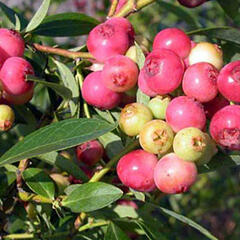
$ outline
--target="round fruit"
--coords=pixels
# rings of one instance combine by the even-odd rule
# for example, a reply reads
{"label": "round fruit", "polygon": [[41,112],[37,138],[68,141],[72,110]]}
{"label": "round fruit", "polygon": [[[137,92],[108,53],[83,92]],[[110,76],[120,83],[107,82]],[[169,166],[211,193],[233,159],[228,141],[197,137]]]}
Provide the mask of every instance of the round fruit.
{"label": "round fruit", "polygon": [[82,89],[82,95],[84,99],[87,103],[96,107],[103,110],[108,109],[112,109],[116,107],[120,102],[121,98],[121,94],[115,92],[109,89],[104,85],[102,77],[102,72],[100,71],[96,71],[98,72],[93,72],[91,73],[85,78]]}
{"label": "round fruit", "polygon": [[190,161],[194,162],[199,160],[199,159],[203,157],[206,152],[208,142],[203,132],[197,128],[191,127],[180,130],[177,134],[174,139],[173,144],[173,148],[176,155],[180,158],[186,161]]}
{"label": "round fruit", "polygon": [[192,97],[201,102],[208,102],[212,100],[216,97],[218,92],[217,83],[218,71],[214,66],[210,64],[205,62],[200,62],[202,63],[198,63],[194,64],[187,68],[184,75],[182,84],[184,93],[188,96]]}
{"label": "round fruit", "polygon": [[190,8],[194,8],[201,5],[207,1],[205,0],[178,0],[179,3],[184,6]]}
{"label": "round fruit", "polygon": [[0,77],[3,90],[12,95],[21,95],[26,93],[30,91],[33,87],[33,82],[29,81],[26,81],[26,76],[29,75],[34,75],[34,71],[30,63],[24,59],[19,57],[11,57],[6,60],[3,65],[0,72]]}
{"label": "round fruit", "polygon": [[236,105],[231,105],[223,108],[216,113],[213,117],[210,123],[210,132],[212,137],[217,143],[218,144],[231,150],[240,150],[240,106]]}
{"label": "round fruit", "polygon": [[172,153],[165,155],[164,157],[159,160],[154,170],[154,180],[156,185],[159,190],[165,193],[170,194],[174,194],[186,192],[189,188],[193,185],[197,178],[197,169],[194,163],[182,160],[176,154]]}
{"label": "round fruit", "polygon": [[151,97],[153,97],[157,95],[157,94],[154,90],[150,89],[147,83],[147,81],[145,77],[144,78],[144,74],[143,70],[141,70],[138,77],[138,86],[141,91],[145,94]]}
{"label": "round fruit", "polygon": [[113,23],[102,23],[90,31],[87,41],[87,47],[90,53],[95,57],[97,61],[103,62],[107,60],[109,58],[113,56],[121,54],[124,55],[128,49],[130,45],[130,42],[128,33],[120,26]]}
{"label": "round fruit", "polygon": [[135,62],[134,62],[129,58],[125,56],[118,55],[108,59],[105,63],[104,66],[102,73],[102,78],[104,83],[106,87],[113,91],[118,92],[124,92],[131,89],[132,88],[136,85],[138,77],[138,68]]}
{"label": "round fruit", "polygon": [[240,61],[235,61],[228,64],[221,69],[217,82],[218,88],[221,94],[230,101],[239,102],[240,102],[240,93],[239,95],[240,89]]}
{"label": "round fruit", "polygon": [[119,121],[119,125],[121,129],[126,135],[131,136],[135,136],[139,134],[143,127],[145,123],[151,121],[153,117],[151,112],[149,108],[142,104],[138,103],[134,103],[126,105],[121,112]]}
{"label": "round fruit", "polygon": [[200,42],[193,48],[192,49],[189,55],[189,61],[190,65],[192,65],[199,62],[207,62],[211,64],[217,68],[219,70],[222,68],[223,64],[223,55],[222,51],[219,47],[218,45],[207,42]]}
{"label": "round fruit", "polygon": [[141,147],[146,151],[151,153],[158,154],[164,154],[168,152],[172,145],[174,137],[174,134],[171,128],[165,121],[159,120],[153,120],[145,124],[140,132],[139,138]]}
{"label": "round fruit", "polygon": [[143,150],[136,150],[129,153],[122,157],[118,163],[117,168],[117,173],[119,178],[124,185],[138,191],[148,192],[154,190],[155,186],[153,177],[154,169],[157,163],[157,158],[154,154],[148,153]]}
{"label": "round fruit", "polygon": [[184,64],[180,57],[170,50],[166,49],[156,49],[148,55],[145,61],[144,68],[143,66],[144,77],[146,81],[148,86],[155,92],[161,95],[167,94],[175,90],[181,83],[183,77],[184,69]]}
{"label": "round fruit", "polygon": [[176,53],[176,54],[182,58],[186,58],[189,54],[191,49],[191,41],[189,37],[181,30],[177,28],[168,28],[159,32],[154,39],[153,46],[153,50],[159,49],[163,49],[162,48],[171,50]]}
{"label": "round fruit", "polygon": [[87,165],[90,166],[92,166],[99,162],[103,156],[104,152],[104,149],[100,142],[96,140],[92,140],[87,142],[86,142],[76,147],[76,152],[78,161],[83,162]]}
{"label": "round fruit", "polygon": [[169,104],[167,108],[166,115],[166,119],[168,123],[176,133],[182,129],[189,127],[193,127],[198,128],[202,130],[205,126],[206,120],[206,118],[203,107],[199,102],[193,99],[186,96],[181,96],[173,99]]}
{"label": "round fruit", "polygon": [[11,107],[10,107],[7,105],[1,104],[0,107],[0,129],[1,131],[5,131],[9,130],[12,126],[14,122],[15,118],[15,116],[14,112]]}
{"label": "round fruit", "polygon": [[166,116],[166,110],[168,106],[169,102],[170,104],[171,98],[168,96],[161,96],[159,95],[149,101],[148,106],[151,110],[153,114],[154,118],[161,119],[163,119],[164,120]]}

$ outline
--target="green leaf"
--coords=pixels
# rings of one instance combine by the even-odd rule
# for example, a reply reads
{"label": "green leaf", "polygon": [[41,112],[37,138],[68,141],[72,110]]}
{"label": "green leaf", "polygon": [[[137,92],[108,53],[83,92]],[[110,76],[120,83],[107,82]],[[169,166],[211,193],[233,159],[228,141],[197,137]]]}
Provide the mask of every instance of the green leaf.
{"label": "green leaf", "polygon": [[91,183],[87,183],[80,186],[70,193],[62,202],[62,206],[64,206],[71,209],[72,212],[77,212],[75,213],[84,212],[89,212],[97,210],[105,207],[119,199],[122,196],[123,192],[119,189],[112,185],[100,182],[93,182]]}
{"label": "green leaf", "polygon": [[123,231],[123,230],[113,223],[111,222],[108,226],[107,232],[105,236],[104,240],[130,240],[130,239]]}
{"label": "green leaf", "polygon": [[51,0],[44,0],[40,7],[33,17],[29,23],[26,28],[26,32],[30,32],[37,28],[39,26],[46,16],[51,2]]}
{"label": "green leaf", "polygon": [[7,191],[11,190],[9,189],[8,189],[11,184],[16,180],[16,172],[8,171],[9,172],[4,171],[3,172],[1,168],[0,173],[0,196],[4,195],[6,192]]}
{"label": "green leaf", "polygon": [[23,16],[15,11],[4,4],[5,3],[0,2],[0,8],[1,8],[3,12],[9,20],[15,27],[17,23],[17,16],[21,24],[21,29],[25,28],[27,26],[28,22]]}
{"label": "green leaf", "polygon": [[108,123],[102,120],[90,119],[72,119],[64,120],[59,122],[53,123],[38,130],[26,136],[23,140],[19,142],[15,145],[3,155],[0,159],[0,166],[7,164],[16,162],[26,158],[31,158],[41,154],[44,154],[49,152],[56,151],[73,147],[87,141],[97,138],[102,135],[108,132],[113,130],[116,126]]}
{"label": "green leaf", "polygon": [[238,29],[225,26],[222,27],[206,28],[205,28],[194,30],[190,32],[186,33],[189,35],[205,35],[211,38],[213,38],[226,41],[232,43],[234,43],[240,45],[240,30],[238,30]]}
{"label": "green leaf", "polygon": [[145,94],[139,89],[138,88],[137,95],[137,102],[145,105],[149,105],[148,104],[150,100],[150,97]]}
{"label": "green leaf", "polygon": [[84,181],[88,181],[88,179],[84,172],[79,168],[77,164],[76,164],[72,161],[64,157],[58,153],[56,152],[51,152],[43,154],[42,154],[36,157],[39,159],[53,166],[55,166],[68,173],[74,176],[75,178],[80,179]]}
{"label": "green leaf", "polygon": [[28,75],[27,78],[28,81],[31,81],[42,84],[43,85],[52,89],[59,95],[64,99],[71,99],[72,97],[72,93],[68,88],[56,83],[49,82],[34,76],[30,75]]}
{"label": "green leaf", "polygon": [[145,60],[145,56],[141,48],[137,43],[138,42],[135,42],[136,50],[137,62],[139,69],[142,69],[144,65]]}
{"label": "green leaf", "polygon": [[217,0],[220,5],[228,16],[233,19],[238,15],[238,11],[240,7],[240,5],[239,1],[233,0]]}
{"label": "green leaf", "polygon": [[80,13],[62,13],[58,14],[46,17],[42,23],[33,32],[39,35],[55,37],[77,36],[87,34],[91,31],[92,27],[93,28],[100,23],[97,20],[93,18]]}
{"label": "green leaf", "polygon": [[79,98],[80,94],[79,87],[70,69],[64,64],[55,60],[56,61],[54,61],[57,66],[62,80],[64,84],[67,88],[71,90],[72,94],[72,98],[69,103],[70,104],[71,114],[73,117],[77,111],[78,107]]}
{"label": "green leaf", "polygon": [[176,213],[172,211],[154,204],[148,203],[144,203],[150,206],[152,206],[158,209],[162,212],[188,225],[197,230],[207,237],[212,240],[219,240],[216,237],[211,234],[208,230],[204,228],[200,225],[188,218],[182,215]]}
{"label": "green leaf", "polygon": [[66,195],[69,195],[70,194],[80,186],[82,185],[80,184],[72,184],[74,185],[69,185],[66,189],[65,187],[64,193],[65,191]]}
{"label": "green leaf", "polygon": [[35,168],[27,168],[22,174],[24,180],[30,189],[37,194],[42,196],[53,200],[54,199],[55,189],[54,184],[50,177],[41,169]]}

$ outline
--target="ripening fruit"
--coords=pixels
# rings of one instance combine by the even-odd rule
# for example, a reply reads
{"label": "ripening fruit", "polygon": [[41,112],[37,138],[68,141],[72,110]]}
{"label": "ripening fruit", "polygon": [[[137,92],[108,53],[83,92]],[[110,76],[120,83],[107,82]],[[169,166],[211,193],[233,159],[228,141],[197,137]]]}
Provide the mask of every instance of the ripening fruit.
{"label": "ripening fruit", "polygon": [[154,169],[157,163],[157,157],[153,154],[146,152],[143,150],[136,150],[127,154],[120,159],[117,166],[117,173],[119,178],[124,185],[138,191],[147,192],[154,190],[155,186],[153,177]]}
{"label": "ripening fruit", "polygon": [[109,58],[116,55],[124,55],[128,49],[130,45],[130,41],[128,33],[122,27],[118,25],[113,23],[109,23],[105,22],[93,28],[89,34],[87,41],[87,47],[90,53],[95,57],[97,61],[103,62],[107,60]]}
{"label": "ripening fruit", "polygon": [[172,146],[173,141],[174,137],[174,134],[171,128],[165,121],[159,120],[153,120],[151,121],[150,121],[145,124],[140,132],[139,139],[141,147],[146,151],[151,153],[158,154],[164,154],[168,152],[168,151]]}
{"label": "ripening fruit", "polygon": [[144,73],[143,70],[141,70],[138,77],[138,86],[141,91],[145,94],[151,97],[153,97],[157,95],[157,94],[154,90],[150,89],[147,83],[147,79],[144,77]]}
{"label": "ripening fruit", "polygon": [[26,93],[33,89],[33,82],[29,81],[26,81],[26,76],[29,75],[34,75],[34,71],[30,63],[26,60],[22,58],[18,57],[11,57],[6,60],[3,65],[0,72],[0,78],[3,90],[7,92],[8,94],[13,95],[21,95]]}
{"label": "ripening fruit", "polygon": [[132,88],[136,85],[138,77],[138,68],[135,62],[134,62],[129,58],[125,56],[119,55],[118,55],[108,59],[105,63],[103,68],[102,75],[103,82],[107,88],[108,88],[113,91],[118,92],[124,92],[131,89]]}
{"label": "ripening fruit", "polygon": [[159,160],[154,170],[154,180],[156,185],[159,190],[165,193],[170,194],[174,194],[186,192],[193,185],[197,178],[197,169],[194,163],[192,162],[185,161],[181,159],[175,154],[171,153],[164,156],[164,157]]}
{"label": "ripening fruit", "polygon": [[50,177],[53,179],[57,186],[58,192],[58,194],[63,194],[66,187],[70,185],[70,181],[69,181],[68,177],[66,177],[60,174],[56,173],[52,173],[51,175],[50,173]]}
{"label": "ripening fruit", "polygon": [[175,90],[181,83],[183,76],[185,67],[183,62],[180,57],[170,50],[166,49],[156,49],[147,56],[145,62],[143,69],[144,75],[143,75],[149,87],[158,94],[161,95],[167,94]]}
{"label": "ripening fruit", "polygon": [[9,105],[0,104],[0,131],[5,131],[9,130],[12,126],[14,122],[15,118],[15,116],[14,112],[11,107],[7,106]]}
{"label": "ripening fruit", "polygon": [[220,92],[224,97],[230,101],[239,102],[240,102],[240,93],[239,95],[240,89],[240,60],[236,61],[235,61],[228,64],[221,69],[217,82],[218,88]]}
{"label": "ripening fruit", "polygon": [[20,34],[16,31],[11,29],[1,28],[0,29],[0,44],[1,54],[4,59],[5,60],[10,57],[22,57],[24,53],[25,47],[25,43],[23,39]]}
{"label": "ripening fruit", "polygon": [[116,108],[115,107],[120,103],[121,98],[121,94],[115,92],[109,89],[104,85],[102,77],[102,73],[101,71],[97,71],[89,74],[85,79],[83,83],[82,91],[82,95],[84,99],[87,103],[96,107],[103,110]]}
{"label": "ripening fruit", "polygon": [[222,51],[219,47],[218,45],[207,42],[200,42],[193,48],[192,49],[189,55],[189,61],[190,65],[192,65],[199,62],[207,62],[211,64],[217,68],[219,70],[222,68],[223,64],[223,55]]}
{"label": "ripening fruit", "polygon": [[121,129],[126,135],[131,136],[137,136],[143,128],[144,124],[152,120],[153,117],[150,109],[144,105],[139,103],[134,103],[126,105],[121,112],[119,121],[119,125]]}
{"label": "ripening fruit", "polygon": [[181,96],[173,99],[169,104],[167,108],[166,115],[166,119],[168,123],[176,133],[182,129],[189,127],[193,127],[198,128],[202,130],[205,126],[206,120],[206,118],[203,107],[199,102],[193,99],[186,96]]}
{"label": "ripening fruit", "polygon": [[201,5],[207,1],[205,0],[178,0],[179,3],[184,6],[190,8],[194,8]]}
{"label": "ripening fruit", "polygon": [[153,50],[159,49],[163,49],[162,48],[171,50],[177,54],[180,57],[184,59],[185,58],[189,55],[191,48],[191,41],[189,37],[181,30],[177,28],[166,28],[158,33],[154,39],[153,46]]}
{"label": "ripening fruit", "polygon": [[212,137],[216,142],[218,144],[228,149],[233,150],[240,150],[240,106],[236,105],[231,105],[223,108],[216,113],[213,117],[210,123],[210,133]]}
{"label": "ripening fruit", "polygon": [[208,102],[212,100],[216,97],[218,92],[217,83],[217,78],[219,73],[217,69],[212,65],[208,63],[204,62],[200,62],[192,65],[188,67],[184,74],[182,86],[183,86],[183,90],[186,95],[190,97],[192,97],[201,102]]}
{"label": "ripening fruit", "polygon": [[190,161],[195,162],[202,158],[206,152],[208,142],[205,135],[202,131],[197,128],[191,127],[187,128],[185,128],[179,131],[176,135],[173,142],[173,148],[176,155],[180,158],[186,161]]}
{"label": "ripening fruit", "polygon": [[83,162],[87,165],[90,166],[92,166],[99,162],[103,156],[104,152],[104,149],[102,145],[99,141],[95,140],[90,140],[92,141],[89,141],[77,146],[76,149],[76,153],[78,161]]}
{"label": "ripening fruit", "polygon": [[168,106],[169,102],[170,104],[171,98],[168,96],[161,96],[159,95],[153,98],[149,101],[148,106],[151,110],[153,114],[154,118],[160,119],[164,120],[166,117],[166,110]]}

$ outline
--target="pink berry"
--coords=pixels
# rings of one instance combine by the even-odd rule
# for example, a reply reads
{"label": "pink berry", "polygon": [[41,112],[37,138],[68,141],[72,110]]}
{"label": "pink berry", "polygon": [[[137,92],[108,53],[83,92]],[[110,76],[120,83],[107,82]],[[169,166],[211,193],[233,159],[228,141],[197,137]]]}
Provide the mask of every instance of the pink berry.
{"label": "pink berry", "polygon": [[201,102],[206,102],[210,101],[216,97],[218,92],[217,85],[217,78],[219,73],[217,69],[212,65],[208,63],[204,62],[202,62],[194,64],[187,68],[184,75],[182,84],[184,93],[188,96],[196,99]]}
{"label": "pink berry", "polygon": [[231,150],[240,150],[240,106],[236,105],[231,105],[223,108],[216,113],[213,117],[210,124],[210,132],[212,137],[218,144]]}
{"label": "pink berry", "polygon": [[207,1],[205,0],[178,0],[179,3],[184,6],[190,8],[194,8],[200,5],[201,5]]}
{"label": "pink berry", "polygon": [[156,185],[159,190],[165,193],[170,194],[174,194],[186,192],[193,185],[196,180],[197,176],[197,169],[194,163],[193,162],[185,161],[179,158],[176,154],[172,153],[165,155],[164,157],[159,160],[154,170],[154,180]]}
{"label": "pink berry", "polygon": [[148,153],[143,150],[136,150],[129,153],[122,157],[118,163],[117,168],[117,172],[118,176],[123,184],[138,191],[148,192],[153,190],[155,187],[153,176],[154,169],[157,163],[157,158],[154,154]]}
{"label": "pink berry", "polygon": [[151,97],[153,97],[157,95],[157,93],[149,88],[149,87],[144,76],[144,74],[143,70],[141,70],[138,77],[138,86],[141,91],[145,94]]}
{"label": "pink berry", "polygon": [[167,108],[166,115],[166,119],[168,123],[172,128],[175,132],[177,132],[184,128],[191,127],[202,129],[205,127],[206,119],[206,118],[203,107],[199,102],[189,97],[185,96],[181,96],[173,99],[169,104]]}
{"label": "pink berry", "polygon": [[138,209],[138,205],[133,201],[124,199],[120,199],[122,200],[118,200],[117,203],[118,205],[131,207],[137,210]]}
{"label": "pink berry", "polygon": [[89,34],[87,41],[87,46],[90,53],[95,57],[97,61],[103,62],[107,60],[109,58],[116,55],[124,55],[128,49],[130,45],[129,35],[128,34],[123,28],[123,27],[113,23],[109,23],[105,22],[95,27]]}
{"label": "pink berry", "polygon": [[119,55],[118,55],[108,59],[105,63],[104,66],[102,73],[103,83],[104,81],[105,86],[113,91],[118,92],[124,92],[131,89],[132,88],[136,85],[138,77],[138,68],[136,64],[129,58],[125,56]]}
{"label": "pink berry", "polygon": [[204,104],[204,107],[206,115],[208,119],[211,119],[215,113],[226,106],[230,104],[230,102],[222,96],[220,95],[217,96],[217,97],[210,101]]}
{"label": "pink berry", "polygon": [[84,143],[76,147],[76,152],[78,161],[83,162],[87,165],[90,166],[94,165],[99,161],[100,161],[103,156],[104,150],[103,146],[97,140],[93,140]]}
{"label": "pink berry", "polygon": [[221,94],[230,101],[239,102],[240,102],[240,93],[239,95],[240,89],[240,60],[229,63],[221,69],[217,82],[218,88]]}
{"label": "pink berry", "polygon": [[14,30],[4,28],[0,28],[0,46],[1,54],[3,54],[3,56],[4,60],[5,60],[10,57],[22,57],[24,53],[25,47],[25,43],[23,39],[19,33]]}
{"label": "pink berry", "polygon": [[166,49],[158,49],[151,52],[147,57],[143,69],[144,73],[144,77],[149,87],[155,92],[161,95],[170,93],[176,89],[181,83],[183,77],[184,71],[184,64],[180,57],[170,50]]}
{"label": "pink berry", "polygon": [[12,57],[7,59],[4,63],[0,72],[0,77],[3,89],[5,91],[9,94],[14,95],[20,95],[24,94],[32,89],[33,85],[33,82],[29,81],[27,83],[26,79],[26,75],[34,75],[34,71],[30,63],[24,59],[19,57]]}
{"label": "pink berry", "polygon": [[154,39],[153,46],[153,50],[160,49],[162,48],[171,50],[181,57],[181,58],[185,58],[189,55],[191,48],[191,41],[189,37],[181,30],[177,28],[168,28],[159,32]]}
{"label": "pink berry", "polygon": [[82,89],[82,95],[84,99],[87,103],[103,110],[115,108],[120,102],[121,98],[121,94],[114,92],[106,87],[105,86],[103,82],[102,76],[102,72],[101,71],[97,71],[91,73],[85,78]]}

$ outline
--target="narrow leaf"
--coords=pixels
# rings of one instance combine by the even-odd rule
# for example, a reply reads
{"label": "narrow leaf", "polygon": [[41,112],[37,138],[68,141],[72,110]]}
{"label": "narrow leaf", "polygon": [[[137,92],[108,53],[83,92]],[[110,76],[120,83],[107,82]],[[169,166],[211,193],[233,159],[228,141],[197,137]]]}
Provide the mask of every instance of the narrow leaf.
{"label": "narrow leaf", "polygon": [[26,28],[26,32],[30,32],[37,28],[41,23],[46,16],[50,5],[51,0],[44,0],[42,4],[29,23]]}
{"label": "narrow leaf", "polygon": [[30,189],[37,194],[50,199],[54,199],[55,189],[54,184],[50,177],[41,169],[35,168],[27,168],[22,174],[24,180]]}
{"label": "narrow leaf", "polygon": [[119,189],[112,185],[100,182],[93,182],[91,183],[87,183],[80,186],[73,191],[62,201],[62,205],[66,207],[71,209],[72,212],[89,212],[97,210],[105,207],[119,199],[122,196],[123,192]]}
{"label": "narrow leaf", "polygon": [[142,69],[144,65],[145,60],[145,56],[142,50],[138,44],[136,43],[138,42],[135,42],[136,50],[137,62],[139,69]]}
{"label": "narrow leaf", "polygon": [[233,0],[217,0],[220,5],[228,16],[233,19],[238,15],[238,11],[240,7],[240,5],[239,1]]}
{"label": "narrow leaf", "polygon": [[145,94],[139,89],[138,88],[137,95],[137,102],[140,103],[145,104],[143,105],[148,105],[149,100],[150,102],[150,97]]}
{"label": "narrow leaf", "polygon": [[3,155],[0,159],[0,166],[3,166],[4,164],[16,162],[26,158],[31,158],[41,154],[44,154],[49,152],[56,151],[73,147],[87,141],[97,138],[102,135],[114,129],[116,126],[108,123],[102,120],[90,119],[86,119],[71,119],[60,121],[44,127],[26,136],[23,140],[19,142],[15,145]]}
{"label": "narrow leaf", "polygon": [[107,232],[105,236],[104,240],[130,240],[130,239],[123,231],[123,230],[113,223],[111,222],[108,226]]}

